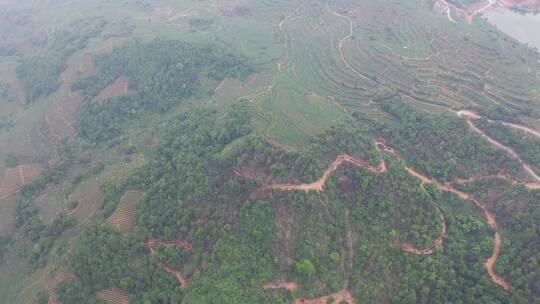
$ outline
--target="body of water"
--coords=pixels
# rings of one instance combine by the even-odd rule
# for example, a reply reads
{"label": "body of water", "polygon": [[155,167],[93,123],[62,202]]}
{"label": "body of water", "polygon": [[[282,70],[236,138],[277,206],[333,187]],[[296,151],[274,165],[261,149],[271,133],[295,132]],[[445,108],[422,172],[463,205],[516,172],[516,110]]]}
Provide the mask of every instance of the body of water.
{"label": "body of water", "polygon": [[484,14],[484,15],[490,23],[496,25],[498,29],[519,41],[527,44],[532,47],[536,47],[540,51],[540,14],[530,14],[522,15],[508,9],[498,8]]}

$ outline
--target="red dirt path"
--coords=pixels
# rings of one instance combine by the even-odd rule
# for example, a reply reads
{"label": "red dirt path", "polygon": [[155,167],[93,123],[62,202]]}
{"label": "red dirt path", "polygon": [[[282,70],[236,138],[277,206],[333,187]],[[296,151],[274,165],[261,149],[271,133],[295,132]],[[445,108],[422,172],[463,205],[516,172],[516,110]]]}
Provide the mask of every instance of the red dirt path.
{"label": "red dirt path", "polygon": [[349,291],[345,290],[342,290],[342,291],[332,294],[328,296],[324,296],[320,298],[314,299],[298,299],[293,303],[296,304],[328,304],[328,299],[329,301],[330,296],[334,298],[333,302],[330,303],[335,304],[341,304],[345,303],[350,304],[355,304],[354,299]]}
{"label": "red dirt path", "polygon": [[297,289],[298,288],[298,284],[295,282],[284,282],[282,283],[270,283],[263,285],[263,289],[285,289],[289,291],[292,291]]}
{"label": "red dirt path", "polygon": [[184,250],[188,251],[192,251],[192,246],[188,242],[183,240],[163,241],[155,239],[151,239],[147,241],[147,245],[151,252],[155,252],[156,248],[160,245],[170,246],[175,245],[181,246]]}
{"label": "red dirt path", "polygon": [[[181,240],[163,241],[155,239],[151,239],[147,241],[147,245],[150,250],[152,254],[155,253],[156,249],[159,245],[170,246],[176,245],[181,246],[184,250],[188,251],[192,251],[192,246],[187,241]],[[181,288],[188,288],[189,284],[180,271],[175,270],[163,264],[159,263],[158,265],[164,268],[164,272],[165,271],[174,275]]]}
{"label": "red dirt path", "polygon": [[[461,198],[472,202],[482,210],[488,224],[495,232],[495,243],[492,255],[485,263],[485,265],[492,281],[506,290],[510,287],[506,280],[495,273],[494,265],[499,255],[502,242],[502,238],[498,229],[495,216],[484,204],[474,198],[470,195],[431,179],[406,166],[408,172],[421,180],[423,184],[428,183],[433,183],[442,191],[455,193]],[[294,191],[299,190],[308,192],[313,190],[318,192],[323,191],[324,184],[330,175],[334,173],[341,164],[346,161],[358,167],[377,173],[382,173],[386,172],[386,166],[383,158],[381,156],[381,165],[374,167],[363,161],[348,155],[340,155],[325,171],[322,176],[318,181],[308,184],[277,184],[263,185],[262,189],[277,189],[285,191]],[[416,254],[432,254],[437,246],[442,244],[443,239],[446,232],[446,225],[443,223],[443,230],[440,237],[435,242],[433,248],[423,249],[417,249],[406,243],[400,245],[404,250]],[[381,147],[385,151],[395,156],[397,159],[402,160],[401,156],[393,149],[386,146],[383,141],[377,141],[376,146],[379,151]],[[297,302],[300,303],[320,303],[318,302]],[[445,220],[443,215],[442,220]]]}

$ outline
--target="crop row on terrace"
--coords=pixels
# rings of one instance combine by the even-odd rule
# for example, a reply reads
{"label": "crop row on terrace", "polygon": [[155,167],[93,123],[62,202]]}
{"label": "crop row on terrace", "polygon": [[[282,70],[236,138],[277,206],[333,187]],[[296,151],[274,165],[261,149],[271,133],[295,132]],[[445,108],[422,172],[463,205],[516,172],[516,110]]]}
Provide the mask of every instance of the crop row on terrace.
{"label": "crop row on terrace", "polygon": [[0,180],[0,198],[4,198],[15,192],[20,189],[25,185],[37,179],[42,170],[41,165],[37,164],[22,164],[12,168],[6,168],[3,176]]}
{"label": "crop row on terrace", "polygon": [[129,297],[126,293],[119,289],[115,288],[111,288],[111,289],[102,290],[96,293],[96,297],[101,300],[108,304],[129,304]]}
{"label": "crop row on terrace", "polygon": [[112,215],[108,218],[106,222],[113,227],[117,229],[123,233],[131,232],[135,227],[135,212],[137,203],[144,197],[144,192],[138,191],[127,191],[121,198],[117,208]]}
{"label": "crop row on terrace", "polygon": [[[455,107],[461,107],[500,104],[517,109],[521,109],[538,101],[537,95],[538,80],[516,73],[526,68],[523,59],[510,55],[505,60],[507,64],[521,67],[510,69],[513,81],[505,82],[493,77],[487,77],[488,74],[502,73],[506,65],[502,67],[493,63],[493,58],[502,58],[498,48],[485,46],[475,42],[468,38],[457,37],[450,31],[445,35],[440,35],[445,32],[444,28],[434,28],[417,24],[409,27],[407,19],[412,17],[406,14],[400,15],[400,29],[395,31],[387,24],[380,24],[386,18],[380,17],[369,19],[372,23],[367,25],[364,19],[361,29],[355,28],[365,38],[375,33],[382,34],[389,31],[391,38],[374,39],[368,43],[369,39],[349,39],[344,45],[345,60],[356,70],[362,71],[372,77],[380,84],[395,88],[416,98],[446,100]],[[415,52],[418,56],[428,54],[426,58],[411,58],[397,53],[400,49],[411,45],[425,49],[425,52]],[[386,44],[393,39],[407,45],[400,47]],[[418,42],[430,40],[430,44],[422,45]],[[318,60],[322,61],[325,54],[319,53]],[[441,49],[443,43],[449,47]]]}
{"label": "crop row on terrace", "polygon": [[43,282],[43,289],[47,294],[49,298],[49,304],[62,304],[57,298],[56,294],[56,290],[57,286],[63,282],[70,281],[78,280],[77,276],[71,273],[61,272],[56,273],[52,274],[52,278],[46,278]]}
{"label": "crop row on terrace", "polygon": [[[309,18],[310,14],[298,21],[303,23],[304,27],[297,26],[302,30],[293,33],[295,43],[293,47],[294,67],[295,76],[306,87],[319,95],[330,96],[340,101],[354,103],[369,100],[370,92],[375,87],[373,81],[359,77],[356,72],[349,69],[344,65],[340,57],[339,46],[342,39],[348,35],[348,26],[344,21],[336,22],[336,17],[332,15],[325,7],[312,5],[309,9],[314,10],[321,14],[323,21]],[[306,35],[313,39],[305,39]],[[317,27],[317,31],[312,30]]]}

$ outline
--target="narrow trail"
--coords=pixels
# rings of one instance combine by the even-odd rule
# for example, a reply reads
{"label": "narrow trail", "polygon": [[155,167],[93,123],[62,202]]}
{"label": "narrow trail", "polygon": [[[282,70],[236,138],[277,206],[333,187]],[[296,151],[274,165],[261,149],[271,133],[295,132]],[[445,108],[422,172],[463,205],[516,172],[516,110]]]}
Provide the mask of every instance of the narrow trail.
{"label": "narrow trail", "polygon": [[520,159],[519,155],[512,149],[504,145],[493,139],[486,134],[481,130],[474,125],[470,119],[468,119],[467,122],[471,130],[472,130],[478,134],[483,138],[493,145],[503,150],[515,158],[516,158]]}
{"label": "narrow trail", "polygon": [[344,220],[346,231],[346,247],[347,253],[346,251],[345,273],[346,277],[343,282],[341,289],[344,290],[348,290],[349,286],[349,282],[353,265],[353,259],[355,255],[354,248],[354,244],[355,242],[349,217],[350,217],[350,212],[348,207],[345,207],[345,213]]}
{"label": "narrow trail", "polygon": [[437,248],[442,245],[447,231],[446,223],[444,215],[441,211],[440,218],[439,218],[442,226],[442,230],[440,236],[435,240],[434,244],[430,247],[425,249],[421,249],[415,248],[413,244],[408,243],[404,242],[400,242],[398,241],[392,243],[395,245],[400,246],[403,251],[416,254],[417,255],[430,255],[434,253]]}
{"label": "narrow trail", "polygon": [[283,67],[286,63],[289,57],[289,53],[288,40],[287,36],[283,28],[283,25],[295,14],[309,1],[307,0],[303,2],[296,8],[285,18],[278,24],[279,29],[285,41],[285,46],[281,57],[285,57],[282,61],[281,58],[279,63],[278,61],[277,68],[280,73],[281,72]]}
{"label": "narrow trail", "polygon": [[385,173],[387,170],[385,161],[381,157],[381,163],[376,167],[373,166],[361,160],[359,160],[349,155],[343,154],[338,156],[334,162],[327,168],[319,180],[311,183],[301,184],[274,184],[263,186],[267,189],[277,189],[285,191],[294,191],[298,190],[307,192],[311,191],[315,191],[320,192],[324,191],[324,186],[328,178],[345,162],[347,162],[353,165],[374,173]]}
{"label": "narrow trail", "polygon": [[155,239],[151,239],[147,241],[147,245],[151,252],[154,253],[156,249],[159,245],[170,246],[176,245],[181,246],[184,250],[188,251],[192,251],[192,246],[187,241],[181,240],[164,241]]}
{"label": "narrow trail", "polygon": [[16,194],[22,190],[23,189],[16,189],[18,190],[14,190],[0,197],[0,201],[4,199],[6,199]]}
{"label": "narrow trail", "polygon": [[263,289],[267,290],[270,289],[285,289],[289,291],[293,291],[297,289],[298,289],[298,284],[295,282],[283,282],[281,283],[270,283],[263,285]]}
{"label": "narrow trail", "polygon": [[509,127],[523,131],[540,139],[540,132],[537,131],[525,126],[519,125],[513,123],[505,122],[501,122],[501,124],[502,124]]}
{"label": "narrow trail", "polygon": [[55,112],[65,124],[68,128],[70,133],[74,133],[75,131],[75,129],[73,127],[73,123],[69,122],[62,113],[63,109],[61,104],[56,100],[54,101],[55,107]]}
{"label": "narrow trail", "polygon": [[435,8],[438,12],[446,14],[448,19],[453,23],[457,23],[456,22],[452,17],[452,9],[448,2],[442,0],[438,0],[435,4]]}
{"label": "narrow trail", "polygon": [[457,179],[447,183],[449,185],[469,184],[478,180],[495,179],[500,179],[505,180],[509,182],[514,186],[519,185],[525,186],[527,189],[532,190],[540,189],[540,183],[536,182],[529,183],[527,182],[522,182],[517,179],[507,175],[503,174],[495,174],[493,175],[479,176],[473,177],[466,179]]}
{"label": "narrow trail", "polygon": [[[495,215],[487,208],[485,204],[477,200],[470,195],[452,187],[431,179],[413,169],[406,166],[406,169],[409,174],[419,179],[423,185],[432,183],[445,192],[449,192],[454,193],[463,199],[472,202],[483,211],[487,223],[495,232],[494,238],[495,243],[491,257],[486,260],[485,265],[492,281],[506,290],[510,288],[509,284],[495,272],[494,267],[500,253],[502,242],[502,238],[498,229]],[[320,192],[324,190],[324,185],[329,177],[336,171],[339,166],[346,162],[358,167],[374,173],[384,173],[387,171],[385,162],[381,155],[381,161],[379,165],[375,167],[362,160],[359,160],[349,155],[344,154],[339,156],[325,171],[320,179],[312,183],[306,184],[277,184],[263,185],[262,189],[276,189],[284,191],[315,191]],[[436,247],[442,245],[446,231],[445,216],[441,213],[441,219],[443,226],[440,237],[434,243],[432,247],[425,249],[418,249],[406,243],[394,243],[401,246],[404,251],[416,254],[431,254],[435,252]],[[383,141],[377,141],[375,145],[380,155],[381,148],[386,152],[391,154],[399,160],[404,161],[397,151],[385,145]],[[319,303],[317,302],[297,302],[300,303]]]}
{"label": "narrow trail", "polygon": [[50,123],[48,116],[45,116],[45,120],[49,129],[50,133],[52,134],[54,138],[52,143],[56,146],[57,145],[61,143],[62,138],[59,134],[55,132]]}
{"label": "narrow trail", "polygon": [[183,276],[181,272],[172,269],[167,266],[162,265],[164,269],[166,272],[174,275],[181,288],[188,288],[189,286],[186,280]]}
{"label": "narrow trail", "polygon": [[515,150],[502,144],[489,136],[477,127],[471,121],[484,118],[489,122],[497,122],[514,129],[527,133],[540,139],[540,132],[525,126],[503,121],[496,121],[483,117],[471,110],[455,110],[441,105],[433,104],[417,100],[406,95],[405,96],[413,102],[437,108],[452,113],[457,116],[466,118],[469,128],[493,145],[503,150],[518,160],[521,164],[524,171],[528,173],[528,175],[534,179],[535,183],[520,182],[530,189],[538,189],[536,184],[540,183],[540,176],[534,171],[530,165],[523,160]]}
{"label": "narrow trail", "polygon": [[[498,229],[495,215],[487,208],[485,204],[473,198],[473,196],[458,190],[448,185],[444,185],[438,181],[432,180],[418,172],[417,172],[412,169],[408,168],[407,172],[414,172],[413,176],[420,178],[424,184],[424,182],[434,183],[442,191],[454,193],[461,198],[472,202],[482,210],[486,219],[487,224],[495,231],[494,237],[495,241],[492,256],[486,260],[485,265],[492,282],[500,286],[505,290],[509,290],[510,286],[505,279],[498,275],[495,271],[494,266],[499,256],[502,243],[502,238]],[[385,149],[385,151],[393,154],[396,158],[401,159],[400,155],[394,149]],[[443,232],[446,233],[446,225],[444,225]]]}
{"label": "narrow trail", "polygon": [[[504,145],[487,135],[483,131],[476,127],[472,121],[476,119],[481,119],[482,117],[473,111],[467,110],[462,110],[456,111],[450,110],[455,114],[460,117],[466,117],[469,127],[475,132],[485,139],[490,143],[499,148],[505,151],[509,154],[515,158],[519,160],[523,168],[536,182],[540,182],[540,177],[532,168],[528,163],[526,163],[514,149]],[[508,127],[525,132],[536,137],[540,139],[540,133],[528,127],[512,123],[506,122],[499,122]],[[497,122],[492,120],[486,119],[490,122]]]}
{"label": "narrow trail", "polygon": [[21,180],[23,187],[26,184],[25,179],[24,172],[21,165],[18,166],[18,167]]}
{"label": "narrow trail", "polygon": [[328,1],[327,4],[327,8],[329,12],[330,12],[337,17],[346,19],[349,25],[349,34],[341,39],[338,44],[338,48],[342,62],[354,73],[362,78],[366,80],[370,80],[369,78],[354,68],[347,60],[344,54],[343,49],[343,43],[354,35],[353,23],[351,18],[347,16],[341,14],[336,11],[332,11],[329,6]]}
{"label": "narrow trail", "polygon": [[[338,292],[330,295],[321,297],[322,298],[310,299],[298,299],[293,303],[296,304],[329,304],[327,303],[336,304],[344,304],[342,303],[350,304],[354,304],[355,302],[353,297],[351,293],[347,290],[342,290]],[[332,302],[328,302],[331,296],[335,300]]]}
{"label": "narrow trail", "polygon": [[[188,251],[192,251],[192,246],[187,241],[181,240],[164,241],[155,239],[151,239],[147,241],[147,246],[152,254],[156,253],[156,249],[159,245],[170,246],[176,245],[181,246],[184,250]],[[158,262],[158,266],[163,267],[164,271],[174,275],[177,281],[181,288],[188,288],[189,284],[180,271],[172,269],[168,266]]]}

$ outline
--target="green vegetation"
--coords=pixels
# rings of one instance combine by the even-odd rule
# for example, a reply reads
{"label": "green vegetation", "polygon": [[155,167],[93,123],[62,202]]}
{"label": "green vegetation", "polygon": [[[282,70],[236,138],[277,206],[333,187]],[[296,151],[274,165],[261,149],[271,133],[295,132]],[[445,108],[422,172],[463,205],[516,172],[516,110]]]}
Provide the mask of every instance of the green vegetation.
{"label": "green vegetation", "polygon": [[49,298],[47,294],[43,291],[39,291],[35,298],[35,302],[38,304],[47,304],[49,302]]}
{"label": "green vegetation", "polygon": [[462,186],[463,190],[477,193],[479,198],[486,199],[491,196],[494,203],[490,206],[498,215],[498,223],[503,228],[505,240],[505,246],[501,253],[496,269],[513,283],[513,289],[516,299],[520,299],[522,303],[533,302],[540,297],[538,265],[536,261],[540,258],[540,244],[535,241],[540,232],[540,206],[539,202],[540,196],[540,190],[530,191],[522,187],[513,187],[507,183],[497,179],[488,179],[486,180],[479,180],[471,184]]}
{"label": "green vegetation", "polygon": [[408,164],[429,176],[434,177],[442,181],[460,178],[467,178],[477,175],[481,172],[495,174],[504,169],[513,174],[519,173],[520,167],[519,163],[504,152],[494,147],[477,135],[469,130],[466,122],[453,116],[443,115],[425,115],[411,107],[397,101],[386,101],[381,104],[381,109],[393,116],[395,122],[384,121],[379,123],[380,133],[390,146],[398,150],[407,160]]}
{"label": "green vegetation", "polygon": [[489,136],[501,143],[516,150],[524,161],[533,166],[536,170],[540,170],[540,139],[531,135],[527,136],[523,134],[526,134],[497,122],[491,122],[484,119],[477,122],[478,127],[482,130]]}
{"label": "green vegetation", "polygon": [[[82,90],[88,101],[84,105],[78,125],[78,129],[81,137],[94,143],[108,140],[119,134],[122,128],[122,123],[138,116],[144,111],[165,111],[178,104],[183,100],[197,94],[202,94],[202,83],[209,80],[220,81],[227,77],[246,77],[252,70],[245,58],[228,53],[223,50],[210,45],[196,45],[178,41],[156,40],[146,45],[139,41],[132,42],[115,49],[111,54],[101,56],[96,59],[98,70],[97,74],[81,80],[74,84],[73,89]],[[113,98],[102,103],[92,102],[92,98],[121,75],[129,76],[131,88],[137,92],[136,96]]]}
{"label": "green vegetation", "polygon": [[66,69],[66,60],[76,51],[84,48],[87,44],[89,39],[100,33],[105,23],[99,20],[95,21],[90,19],[71,26],[76,27],[69,31],[62,31],[55,34],[54,43],[49,48],[44,55],[39,55],[23,61],[16,69],[17,76],[24,84],[28,103],[31,102],[42,96],[47,96],[57,90],[60,85],[59,75]]}
{"label": "green vegetation", "polygon": [[21,197],[17,204],[16,210],[15,225],[22,237],[28,240],[29,244],[23,247],[25,252],[21,253],[30,260],[34,267],[44,266],[47,256],[55,241],[64,230],[74,224],[74,219],[61,214],[49,225],[44,224],[39,215],[39,212],[34,203],[35,197],[49,184],[59,182],[71,167],[73,163],[73,157],[72,152],[68,144],[64,143],[59,150],[59,160],[54,167],[42,173],[39,179],[25,186],[21,192]]}
{"label": "green vegetation", "polygon": [[0,262],[1,264],[4,260],[3,259],[4,255],[7,251],[10,244],[10,239],[0,235]]}
{"label": "green vegetation", "polygon": [[[418,0],[314,1],[294,0],[247,0],[236,3],[188,0],[159,3],[79,0],[76,4],[60,1],[7,3],[0,8],[0,147],[0,257],[1,297],[12,303],[47,303],[52,290],[63,304],[102,303],[100,291],[120,289],[132,304],[163,303],[257,303],[290,304],[297,300],[325,297],[328,304],[347,291],[357,303],[536,303],[540,297],[538,262],[540,226],[539,190],[520,180],[525,176],[521,162],[476,133],[458,111],[468,109],[482,117],[470,121],[494,140],[511,148],[537,172],[540,168],[540,141],[508,125],[538,126],[538,90],[540,83],[538,54],[510,39],[479,18],[469,25],[457,14],[434,13],[433,4]],[[493,272],[509,284],[508,291],[490,277],[484,262],[494,254],[494,228],[503,240]],[[133,193],[134,216],[125,217],[126,192]],[[480,205],[495,216],[496,228],[489,224]],[[476,0],[455,1],[455,5],[468,6]],[[130,229],[118,229],[127,222]]]}
{"label": "green vegetation", "polygon": [[12,168],[18,166],[19,162],[16,155],[12,154],[13,153],[9,153],[6,155],[5,164],[6,166]]}
{"label": "green vegetation", "polygon": [[39,96],[46,96],[55,91],[60,85],[57,79],[60,74],[65,70],[66,66],[64,61],[66,57],[61,54],[55,53],[51,53],[45,56],[32,59],[23,63],[17,67],[17,77],[24,82],[29,102],[36,100]]}

